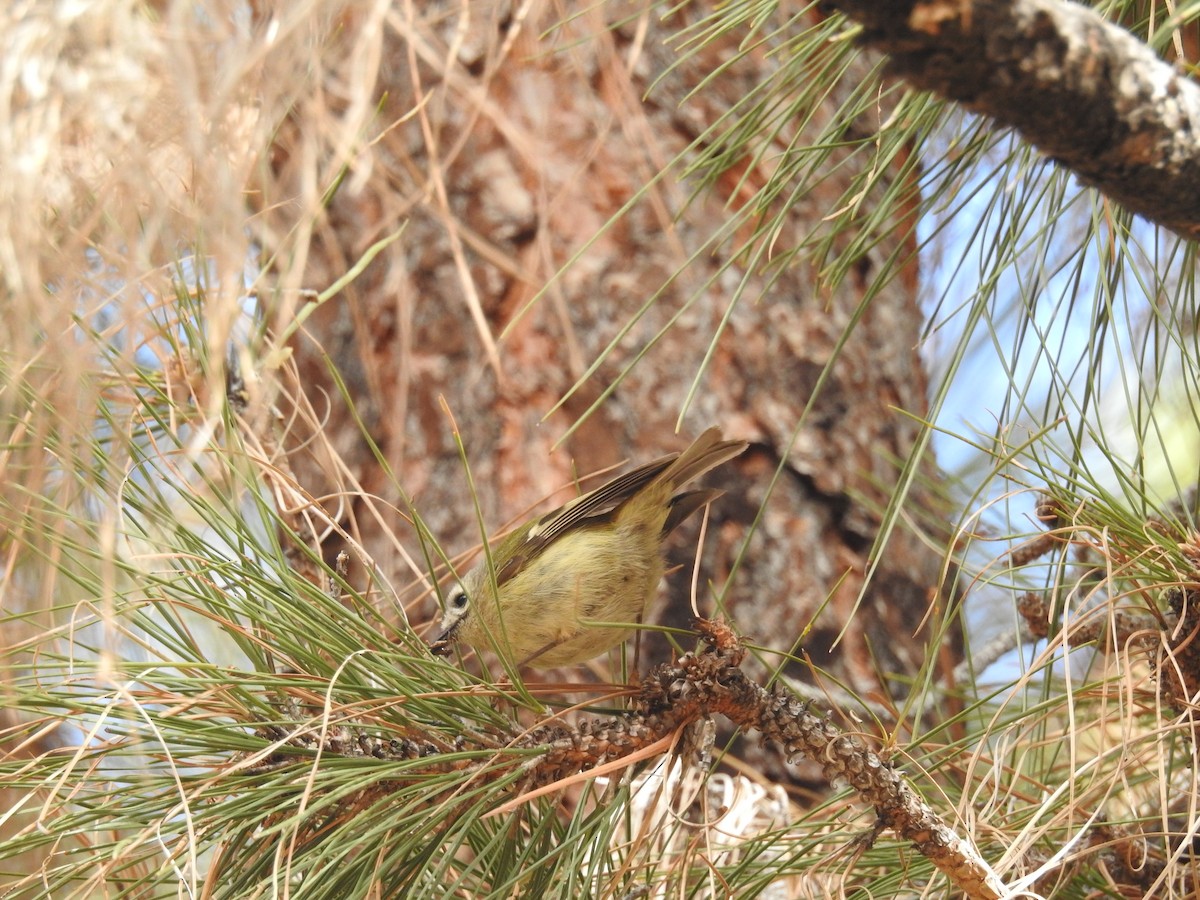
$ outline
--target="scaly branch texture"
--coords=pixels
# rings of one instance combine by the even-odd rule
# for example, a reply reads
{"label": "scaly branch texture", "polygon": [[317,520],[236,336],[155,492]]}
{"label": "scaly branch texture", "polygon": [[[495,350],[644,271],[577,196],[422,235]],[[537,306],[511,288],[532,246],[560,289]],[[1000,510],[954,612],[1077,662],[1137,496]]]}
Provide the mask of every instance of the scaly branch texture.
{"label": "scaly branch texture", "polygon": [[[539,749],[540,755],[519,754],[511,764],[483,763],[460,759],[448,763],[435,745],[351,735],[346,729],[334,729],[322,746],[323,753],[426,760],[429,772],[459,771],[476,781],[502,777],[518,765],[524,776],[517,782],[519,795],[630,756],[714,714],[723,714],[743,730],[758,730],[765,741],[777,743],[791,760],[802,756],[819,763],[831,784],[850,784],[877,812],[880,828],[889,828],[912,844],[971,898],[995,898],[1004,894],[1004,885],[967,838],[958,836],[907,782],[903,775],[855,735],[845,733],[825,717],[810,713],[808,705],[779,686],[769,690],[749,679],[739,667],[745,651],[731,630],[720,622],[697,623],[711,649],[656,668],[643,681],[635,710],[605,719],[585,720],[573,726],[549,724],[508,736],[490,735],[489,744],[498,750],[503,746],[524,751]],[[312,747],[312,742],[295,735],[285,743]]]}
{"label": "scaly branch texture", "polygon": [[810,713],[807,705],[779,685],[769,691],[748,678],[739,667],[744,650],[723,623],[698,623],[714,653],[686,656],[673,665],[660,666],[644,681],[639,713],[651,730],[666,729],[665,733],[715,712],[724,715],[744,730],[758,729],[764,739],[782,746],[790,759],[801,755],[820,764],[830,783],[846,782],[857,790],[864,802],[874,805],[881,824],[909,841],[970,897],[1000,897],[1004,892],[1004,885],[969,841],[954,833],[890,764],[853,735],[844,733],[826,718]]}
{"label": "scaly branch texture", "polygon": [[1131,210],[1192,240],[1200,233],[1200,86],[1126,31],[1079,4],[1051,0],[830,0],[831,5],[864,27],[860,42],[891,56],[891,73],[1015,130],[1045,154],[1071,169],[1078,177]]}

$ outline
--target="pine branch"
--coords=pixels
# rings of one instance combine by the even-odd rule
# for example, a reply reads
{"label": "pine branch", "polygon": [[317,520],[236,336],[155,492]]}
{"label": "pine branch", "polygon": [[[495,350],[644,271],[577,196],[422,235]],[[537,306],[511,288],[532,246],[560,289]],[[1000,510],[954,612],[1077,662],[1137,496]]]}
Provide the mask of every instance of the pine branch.
{"label": "pine branch", "polygon": [[1200,86],[1123,29],[1083,6],[1059,0],[891,0],[831,0],[832,6],[862,25],[861,43],[891,55],[891,73],[1018,131],[1029,143],[1129,209],[1192,240],[1200,231]]}
{"label": "pine branch", "polygon": [[[323,753],[385,759],[420,759],[428,766],[411,769],[413,780],[456,769],[474,783],[512,778],[514,769],[519,769],[514,806],[541,794],[543,788],[621,760],[636,761],[638,754],[719,712],[744,730],[757,729],[765,740],[782,746],[790,758],[805,757],[820,764],[829,782],[851,785],[877,812],[879,829],[890,829],[910,842],[970,898],[991,898],[1003,895],[1006,887],[967,838],[958,836],[909,784],[904,775],[856,736],[842,731],[826,717],[815,715],[783,686],[769,690],[752,681],[739,669],[745,650],[724,623],[701,622],[697,625],[711,648],[709,652],[686,655],[676,662],[659,666],[644,679],[635,709],[623,715],[584,721],[575,726],[545,725],[508,736],[507,747],[518,752],[506,762],[497,757],[482,763],[460,759],[449,763],[433,744],[354,736],[352,728],[330,728],[323,743],[314,735],[284,742],[312,749],[319,742]],[[412,782],[396,783],[375,790],[402,790]],[[430,797],[430,803],[442,803],[448,796]],[[531,759],[527,750],[543,750]]]}

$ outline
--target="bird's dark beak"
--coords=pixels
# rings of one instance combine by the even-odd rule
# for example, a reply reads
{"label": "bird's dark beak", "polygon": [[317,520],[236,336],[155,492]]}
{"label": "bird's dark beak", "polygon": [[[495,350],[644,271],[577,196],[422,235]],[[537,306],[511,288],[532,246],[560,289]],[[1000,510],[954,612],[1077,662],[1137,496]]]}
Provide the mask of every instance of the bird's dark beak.
{"label": "bird's dark beak", "polygon": [[438,656],[447,656],[457,639],[457,633],[462,622],[458,622],[443,631],[429,646],[431,653]]}

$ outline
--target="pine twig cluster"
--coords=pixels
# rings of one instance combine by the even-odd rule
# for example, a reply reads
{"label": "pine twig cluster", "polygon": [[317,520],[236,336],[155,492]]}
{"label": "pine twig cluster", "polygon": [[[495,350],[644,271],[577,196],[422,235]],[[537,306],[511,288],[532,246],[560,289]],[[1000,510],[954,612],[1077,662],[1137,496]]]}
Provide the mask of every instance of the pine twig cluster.
{"label": "pine twig cluster", "polygon": [[[634,755],[659,743],[666,749],[687,728],[720,713],[744,731],[758,730],[763,740],[782,747],[790,759],[804,757],[819,763],[831,785],[852,785],[863,802],[875,807],[879,831],[891,829],[925,855],[969,897],[999,897],[1003,892],[1003,884],[967,839],[955,833],[891,763],[854,734],[847,733],[781,686],[763,688],[741,670],[745,648],[724,622],[700,620],[697,624],[708,648],[654,668],[642,682],[632,710],[610,717],[585,719],[575,724],[545,724],[509,735],[464,735],[454,748],[439,748],[429,742],[399,741],[354,734],[349,726],[328,729],[323,740],[312,732],[285,741],[334,755],[370,756],[391,760],[422,758],[429,768],[412,767],[412,778],[458,770],[467,779],[493,780],[521,773],[514,783],[517,804],[523,795],[551,787],[571,777],[624,760],[637,761]],[[446,751],[458,751],[482,739],[497,751],[516,750],[508,764],[462,758],[448,759]]]}

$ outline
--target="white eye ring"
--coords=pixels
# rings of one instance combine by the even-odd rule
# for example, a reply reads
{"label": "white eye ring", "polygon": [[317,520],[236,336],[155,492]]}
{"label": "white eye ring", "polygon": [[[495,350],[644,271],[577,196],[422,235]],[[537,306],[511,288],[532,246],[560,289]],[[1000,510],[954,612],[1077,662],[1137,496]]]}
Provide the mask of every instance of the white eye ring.
{"label": "white eye ring", "polygon": [[460,584],[456,584],[449,592],[447,596],[447,601],[448,607],[458,610],[465,609],[468,604],[468,598],[464,588]]}

